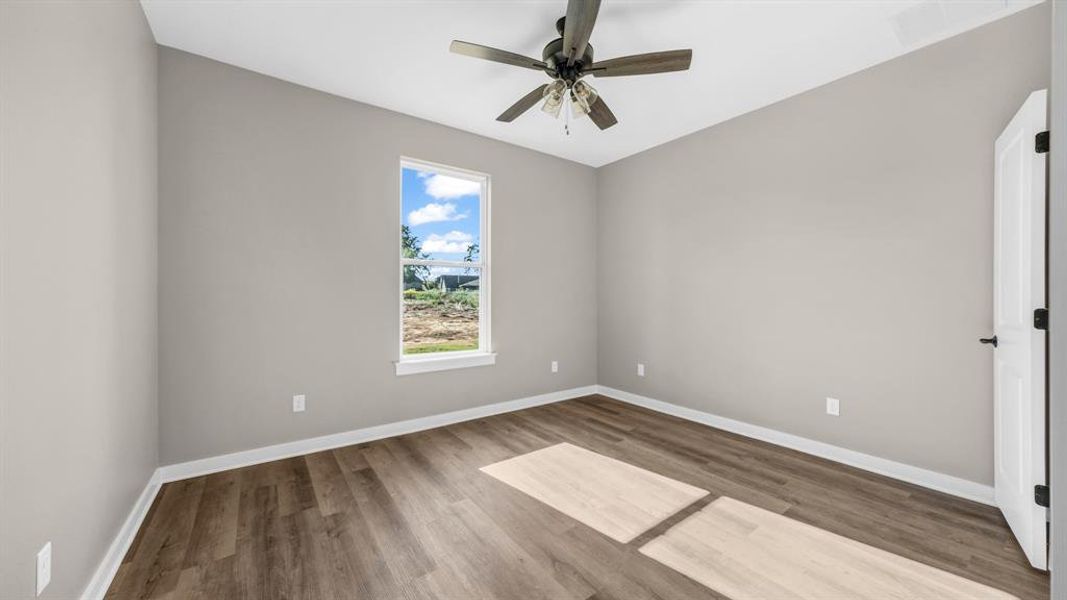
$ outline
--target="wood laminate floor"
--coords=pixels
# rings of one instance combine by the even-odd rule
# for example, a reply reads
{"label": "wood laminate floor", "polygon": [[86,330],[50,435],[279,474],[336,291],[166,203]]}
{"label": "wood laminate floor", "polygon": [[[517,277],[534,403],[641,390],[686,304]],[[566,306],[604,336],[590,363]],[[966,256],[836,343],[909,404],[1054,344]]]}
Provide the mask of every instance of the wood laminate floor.
{"label": "wood laminate floor", "polygon": [[[1048,599],[1048,576],[1030,568],[995,509],[601,397],[593,396],[411,434],[166,484],[157,497],[110,588],[107,598],[293,598],[456,599],[685,599],[726,598],[639,552],[641,547],[723,495],[857,541],[1011,593],[1023,600]],[[565,441],[711,492],[628,543],[617,542],[526,494],[478,470],[482,467]],[[776,568],[770,557],[764,568]]]}
{"label": "wood laminate floor", "polygon": [[707,491],[568,443],[560,443],[480,468],[484,472],[617,541],[626,543],[708,494]]}
{"label": "wood laminate floor", "polygon": [[850,539],[761,508],[723,496],[642,547],[640,552],[736,600],[762,600],[768,598],[787,600],[831,599],[886,600],[940,599],[947,600],[1017,600],[1012,594]]}

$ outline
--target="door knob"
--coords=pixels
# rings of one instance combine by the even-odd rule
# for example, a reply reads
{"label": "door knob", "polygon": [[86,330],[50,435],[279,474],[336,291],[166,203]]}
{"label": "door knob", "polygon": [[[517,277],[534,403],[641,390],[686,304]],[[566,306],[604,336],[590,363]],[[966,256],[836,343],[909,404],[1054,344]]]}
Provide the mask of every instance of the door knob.
{"label": "door knob", "polygon": [[980,343],[985,344],[991,344],[997,348],[998,344],[997,336],[995,335],[990,338],[979,338]]}

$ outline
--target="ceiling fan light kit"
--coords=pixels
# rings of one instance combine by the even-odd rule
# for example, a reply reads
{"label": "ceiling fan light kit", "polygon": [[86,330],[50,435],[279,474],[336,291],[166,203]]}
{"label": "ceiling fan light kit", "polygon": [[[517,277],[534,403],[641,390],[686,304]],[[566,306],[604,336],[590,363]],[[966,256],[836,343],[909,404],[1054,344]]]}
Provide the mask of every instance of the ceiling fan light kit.
{"label": "ceiling fan light kit", "polygon": [[556,118],[559,116],[563,104],[566,91],[566,86],[564,82],[560,80],[556,80],[545,88],[543,96],[545,100],[542,106],[542,111]]}
{"label": "ceiling fan light kit", "polygon": [[600,130],[616,125],[617,119],[597,91],[582,78],[588,75],[599,77],[642,75],[687,70],[691,64],[692,49],[665,51],[628,56],[595,63],[593,47],[589,43],[600,5],[600,0],[568,0],[566,16],[557,20],[556,29],[561,37],[551,41],[545,46],[540,60],[507,51],[462,41],[454,40],[450,47],[451,52],[504,64],[543,71],[552,79],[551,83],[540,86],[523,97],[497,117],[497,121],[510,122],[543,100],[541,110],[557,119],[567,103],[571,105],[570,112],[564,113],[579,118],[587,114]]}
{"label": "ceiling fan light kit", "polygon": [[583,80],[578,80],[571,88],[571,96],[573,113],[576,117],[580,117],[589,113],[592,105],[596,102],[599,97],[598,93],[593,87]]}

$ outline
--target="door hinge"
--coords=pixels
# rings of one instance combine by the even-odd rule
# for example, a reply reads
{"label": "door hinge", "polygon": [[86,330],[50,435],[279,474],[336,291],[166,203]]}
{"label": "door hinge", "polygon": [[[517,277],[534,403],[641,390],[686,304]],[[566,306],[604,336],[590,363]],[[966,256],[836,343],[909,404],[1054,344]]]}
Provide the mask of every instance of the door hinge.
{"label": "door hinge", "polygon": [[1045,308],[1038,308],[1034,310],[1033,320],[1035,329],[1044,330],[1048,330],[1048,310]]}
{"label": "door hinge", "polygon": [[1049,487],[1046,485],[1035,485],[1034,492],[1034,499],[1036,504],[1043,507],[1050,507],[1050,496]]}
{"label": "door hinge", "polygon": [[1037,133],[1035,137],[1035,151],[1038,153],[1045,153],[1049,152],[1049,131],[1042,131],[1044,132]]}

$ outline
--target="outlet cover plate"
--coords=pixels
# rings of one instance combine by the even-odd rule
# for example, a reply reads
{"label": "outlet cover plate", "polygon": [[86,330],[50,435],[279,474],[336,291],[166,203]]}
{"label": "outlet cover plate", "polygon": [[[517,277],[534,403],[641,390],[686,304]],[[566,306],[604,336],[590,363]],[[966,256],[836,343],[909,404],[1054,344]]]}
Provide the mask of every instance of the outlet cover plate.
{"label": "outlet cover plate", "polygon": [[52,548],[50,540],[41,549],[37,554],[36,565],[36,595],[39,596],[50,583],[51,575],[51,568]]}
{"label": "outlet cover plate", "polygon": [[833,416],[840,416],[840,402],[837,398],[826,397],[826,414]]}

